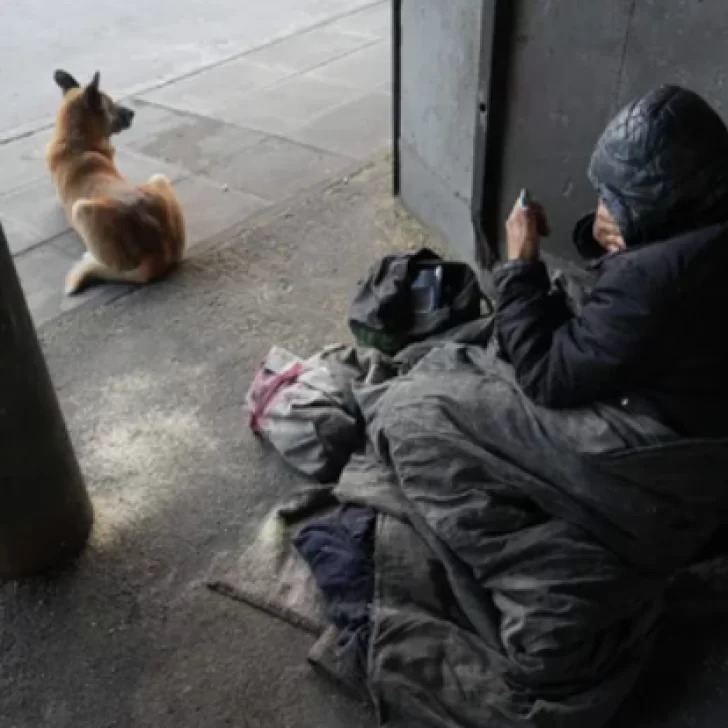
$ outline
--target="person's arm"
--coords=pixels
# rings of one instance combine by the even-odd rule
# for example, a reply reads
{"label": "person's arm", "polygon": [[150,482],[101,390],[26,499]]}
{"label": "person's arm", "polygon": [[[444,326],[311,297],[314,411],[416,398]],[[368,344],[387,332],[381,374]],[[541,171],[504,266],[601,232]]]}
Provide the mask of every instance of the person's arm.
{"label": "person's arm", "polygon": [[567,299],[566,291],[559,287],[554,286],[548,274],[546,267],[539,261],[537,265],[530,261],[514,260],[499,264],[496,270],[496,281],[506,276],[513,275],[522,275],[533,283],[532,293],[538,297],[539,307],[544,313],[544,317],[553,327],[557,327],[572,317],[573,313]]}
{"label": "person's arm", "polygon": [[498,293],[497,324],[502,350],[514,367],[518,383],[530,399],[550,408],[566,408],[589,404],[595,400],[623,393],[644,374],[649,360],[650,345],[659,325],[659,288],[638,269],[627,262],[604,273],[585,303],[580,315],[559,321],[548,302],[550,285],[545,265],[539,260],[523,260],[506,264],[496,272],[495,281]]}

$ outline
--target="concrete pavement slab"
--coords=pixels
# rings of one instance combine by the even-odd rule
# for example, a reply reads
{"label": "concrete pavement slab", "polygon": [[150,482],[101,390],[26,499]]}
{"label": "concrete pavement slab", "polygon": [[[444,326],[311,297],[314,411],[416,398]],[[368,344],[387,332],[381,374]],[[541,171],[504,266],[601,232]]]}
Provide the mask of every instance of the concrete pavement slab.
{"label": "concrete pavement slab", "polygon": [[289,75],[286,71],[254,64],[244,58],[240,58],[199,72],[147,93],[140,94],[139,98],[171,108],[207,116],[218,117],[220,112],[244,105],[249,94],[257,89],[269,87]]}
{"label": "concrete pavement slab", "polygon": [[7,238],[11,254],[14,256],[38,244],[39,233],[31,227],[11,218],[5,217],[0,211],[0,220]]}
{"label": "concrete pavement slab", "polygon": [[[139,112],[139,130],[130,143],[128,139],[123,140],[126,147],[130,147],[150,157],[157,158],[195,172],[206,169],[234,154],[257,143],[265,137],[260,133],[234,126],[209,118],[160,108],[146,103],[138,102],[136,106]],[[146,129],[146,116],[148,112],[155,119],[164,118],[164,123],[156,124],[150,129]]]}
{"label": "concrete pavement slab", "polygon": [[194,117],[188,113],[144,101],[138,98],[134,97],[124,100],[124,104],[132,108],[135,112],[135,117],[131,128],[114,137],[116,146],[136,149],[139,143],[143,143],[151,138],[177,126]]}
{"label": "concrete pavement slab", "polygon": [[0,219],[7,220],[12,224],[17,223],[33,231],[33,236],[28,245],[36,245],[46,240],[62,233],[70,228],[64,212],[59,203],[54,185],[46,172],[44,177],[18,190],[0,198]]}
{"label": "concrete pavement slab", "polygon": [[116,152],[115,159],[118,170],[126,180],[133,184],[145,184],[153,174],[164,174],[173,182],[188,176],[188,171],[181,167],[140,153],[135,150],[119,147]]}
{"label": "concrete pavement slab", "polygon": [[270,201],[251,194],[227,188],[208,179],[197,177],[190,177],[175,184],[175,191],[184,211],[188,250],[197,244],[219,234],[237,223],[241,222],[269,205]]}
{"label": "concrete pavement slab", "polygon": [[391,98],[389,94],[380,91],[376,91],[334,109],[319,117],[309,124],[291,133],[293,139],[328,151],[365,161],[379,151],[391,145],[392,134],[391,125]]}
{"label": "concrete pavement slab", "polygon": [[256,50],[244,56],[246,61],[291,73],[301,73],[351,53],[373,42],[370,36],[333,30],[327,25],[303,32]]}
{"label": "concrete pavement slab", "polygon": [[52,135],[52,130],[48,129],[10,143],[0,145],[0,196],[23,187],[48,175],[45,163],[45,148]]}
{"label": "concrete pavement slab", "polygon": [[50,246],[55,248],[61,253],[71,260],[77,260],[85,251],[85,247],[81,239],[73,229],[68,231],[56,237],[47,243]]}
{"label": "concrete pavement slab", "polygon": [[307,73],[307,77],[348,86],[365,91],[371,91],[381,88],[391,80],[392,70],[391,43],[387,40],[377,42],[324,65]]}
{"label": "concrete pavement slab", "polygon": [[355,97],[358,93],[354,89],[340,84],[327,82],[297,74],[269,88],[250,93],[244,103],[235,105],[231,104],[219,110],[219,116],[227,121],[267,133],[285,136],[294,130],[306,124],[316,117]]}
{"label": "concrete pavement slab", "polygon": [[14,261],[35,326],[40,327],[62,314],[91,303],[97,304],[110,301],[129,292],[132,287],[124,285],[107,285],[90,288],[81,294],[71,297],[65,296],[63,292],[65,277],[74,260],[52,245],[42,245],[15,257]]}
{"label": "concrete pavement slab", "polygon": [[348,14],[328,24],[329,29],[353,34],[357,34],[376,39],[389,39],[391,35],[392,5],[391,1],[379,2],[366,8]]}
{"label": "concrete pavement slab", "polygon": [[17,256],[14,261],[28,305],[36,325],[39,326],[58,315],[63,292],[64,278],[70,266],[68,258],[50,246],[41,246]]}
{"label": "concrete pavement slab", "polygon": [[226,161],[207,170],[205,175],[236,190],[251,193],[272,201],[280,201],[294,194],[334,176],[348,171],[355,163],[353,159],[293,142],[284,138],[268,137],[258,144],[233,155]]}

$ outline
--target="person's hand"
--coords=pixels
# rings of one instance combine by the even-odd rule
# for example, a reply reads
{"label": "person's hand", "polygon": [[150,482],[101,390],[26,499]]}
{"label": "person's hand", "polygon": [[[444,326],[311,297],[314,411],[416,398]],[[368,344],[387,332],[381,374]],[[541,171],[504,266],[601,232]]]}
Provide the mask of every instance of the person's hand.
{"label": "person's hand", "polygon": [[540,204],[532,202],[526,208],[521,207],[520,201],[517,201],[506,223],[507,254],[509,260],[538,261],[540,254],[540,240],[542,236],[547,237],[550,232],[549,225],[543,208]]}
{"label": "person's hand", "polygon": [[597,209],[593,227],[593,236],[602,248],[609,252],[615,252],[626,249],[624,240],[616,223],[604,204],[600,202]]}

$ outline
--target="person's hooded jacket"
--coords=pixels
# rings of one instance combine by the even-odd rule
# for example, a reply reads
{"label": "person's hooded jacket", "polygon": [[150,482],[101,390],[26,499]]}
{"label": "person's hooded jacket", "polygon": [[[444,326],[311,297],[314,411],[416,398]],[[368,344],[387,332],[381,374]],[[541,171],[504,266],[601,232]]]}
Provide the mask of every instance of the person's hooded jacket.
{"label": "person's hooded jacket", "polygon": [[695,93],[672,86],[661,87],[629,105],[610,123],[598,143],[589,168],[590,180],[620,229],[627,249],[606,255],[592,237],[593,214],[579,221],[573,239],[581,253],[592,261],[597,280],[579,315],[573,316],[560,292],[552,288],[544,263],[517,261],[500,266],[494,275],[498,293],[497,326],[502,350],[514,367],[519,384],[532,400],[549,408],[571,408],[605,401],[646,408],[683,436],[728,436],[728,348],[724,339],[728,331],[728,131],[716,112]]}

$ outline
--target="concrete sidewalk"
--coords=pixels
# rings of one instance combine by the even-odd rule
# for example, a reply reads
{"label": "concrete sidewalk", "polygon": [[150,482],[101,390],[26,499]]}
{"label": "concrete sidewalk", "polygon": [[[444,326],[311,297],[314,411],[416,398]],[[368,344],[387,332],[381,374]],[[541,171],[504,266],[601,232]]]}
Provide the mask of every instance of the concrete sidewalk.
{"label": "concrete sidewalk", "polygon": [[[232,226],[327,179],[348,174],[391,143],[390,2],[379,2],[193,73],[126,100],[138,111],[133,129],[116,138],[119,168],[131,181],[139,183],[158,171],[167,174],[173,181],[186,213],[190,248]],[[79,238],[69,229],[44,166],[43,153],[51,132],[46,128],[0,146],[0,214],[34,319],[39,326],[80,305],[105,303],[128,292],[125,286],[100,286],[72,299],[62,297],[64,274],[83,250]]]}
{"label": "concrete sidewalk", "polygon": [[91,544],[74,568],[51,579],[0,584],[0,721],[2,728],[222,728],[364,728],[375,723],[367,707],[344,697],[305,663],[311,636],[207,589],[204,579],[233,565],[240,549],[251,539],[267,511],[301,481],[255,439],[247,426],[243,397],[256,367],[268,348],[277,342],[305,355],[335,341],[351,341],[345,318],[356,281],[385,251],[422,246],[428,239],[391,198],[389,165],[381,162],[333,186],[312,191],[211,244],[201,245],[193,258],[166,280],[95,309],[72,312],[41,327],[42,344],[97,513]]}

